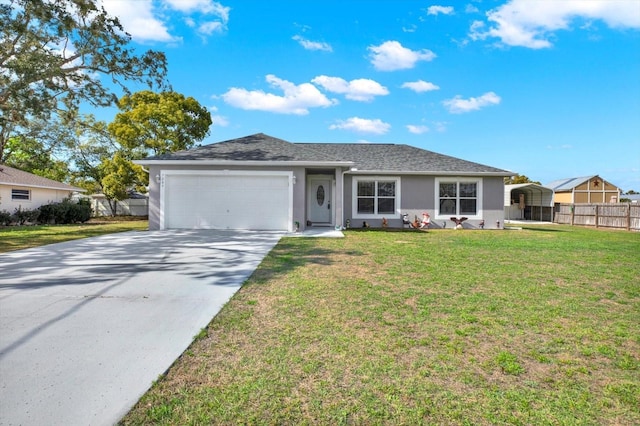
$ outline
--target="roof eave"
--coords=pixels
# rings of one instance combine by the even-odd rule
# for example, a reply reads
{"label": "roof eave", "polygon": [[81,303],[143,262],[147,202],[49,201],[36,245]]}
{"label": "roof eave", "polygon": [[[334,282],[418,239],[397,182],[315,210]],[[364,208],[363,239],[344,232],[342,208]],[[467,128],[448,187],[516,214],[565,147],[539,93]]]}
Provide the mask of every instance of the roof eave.
{"label": "roof eave", "polygon": [[31,188],[48,189],[64,191],[79,192],[86,192],[86,190],[81,188],[72,187],[68,188],[58,187],[53,186],[37,185],[24,183],[12,182],[8,182],[0,181],[0,185],[14,186],[18,186],[22,187]]}
{"label": "roof eave", "polygon": [[169,166],[173,166],[177,165],[184,166],[202,165],[209,166],[246,166],[279,167],[284,166],[327,167],[331,166],[336,167],[350,167],[354,165],[354,162],[348,161],[255,161],[217,160],[135,160],[134,163],[145,166],[155,166],[160,165]]}
{"label": "roof eave", "polygon": [[405,171],[383,170],[349,170],[347,174],[378,174],[401,175],[421,175],[444,176],[477,176],[500,177],[504,177],[513,176],[514,174],[510,172],[472,172],[450,171]]}

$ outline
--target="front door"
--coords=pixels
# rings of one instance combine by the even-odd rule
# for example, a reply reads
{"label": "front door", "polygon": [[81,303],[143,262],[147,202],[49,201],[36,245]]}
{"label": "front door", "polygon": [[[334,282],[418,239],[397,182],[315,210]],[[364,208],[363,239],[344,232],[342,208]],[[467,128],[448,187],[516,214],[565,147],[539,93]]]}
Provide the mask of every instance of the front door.
{"label": "front door", "polygon": [[312,177],[309,179],[308,204],[309,220],[314,224],[331,224],[332,220],[332,195],[331,191],[332,185],[332,179],[325,177]]}

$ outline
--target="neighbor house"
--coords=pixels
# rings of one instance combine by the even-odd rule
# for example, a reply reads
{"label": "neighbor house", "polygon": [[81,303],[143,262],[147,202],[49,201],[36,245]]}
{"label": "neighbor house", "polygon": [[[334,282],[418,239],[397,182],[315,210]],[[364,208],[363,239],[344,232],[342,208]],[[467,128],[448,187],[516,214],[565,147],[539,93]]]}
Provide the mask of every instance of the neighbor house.
{"label": "neighbor house", "polygon": [[37,208],[44,204],[59,202],[72,196],[74,192],[84,192],[84,189],[62,183],[26,172],[1,164],[0,165],[0,211],[5,210],[12,213],[19,208],[22,210],[32,210]]}
{"label": "neighbor house", "polygon": [[503,222],[504,177],[514,175],[508,171],[401,144],[301,143],[292,143],[262,133],[136,161],[149,169],[149,229],[196,228],[274,230],[290,231],[309,227],[380,227],[385,219],[390,227],[403,227],[402,214],[408,214],[411,219],[427,211],[432,217],[432,226],[451,226],[450,217],[468,217],[465,227],[478,227],[483,220],[489,228]]}
{"label": "neighbor house", "polygon": [[554,203],[560,204],[563,203],[569,204],[586,203],[617,203],[620,199],[621,189],[596,175],[581,177],[560,179],[549,183],[545,186],[551,188],[554,192]]}

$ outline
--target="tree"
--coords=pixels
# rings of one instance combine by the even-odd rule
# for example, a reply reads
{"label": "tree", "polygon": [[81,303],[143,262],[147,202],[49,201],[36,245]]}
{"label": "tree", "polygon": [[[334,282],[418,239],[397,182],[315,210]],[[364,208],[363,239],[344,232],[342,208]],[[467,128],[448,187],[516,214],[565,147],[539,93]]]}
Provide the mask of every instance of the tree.
{"label": "tree", "polygon": [[131,151],[134,159],[145,158],[148,154],[157,155],[190,148],[203,139],[209,134],[209,128],[212,123],[210,113],[193,98],[174,92],[155,93],[150,91],[143,91],[124,96],[118,103],[121,112],[117,114],[113,122],[109,124],[109,131],[123,147]]}
{"label": "tree", "polygon": [[116,216],[117,202],[125,199],[129,197],[129,189],[134,188],[140,191],[144,191],[144,182],[146,182],[147,175],[142,166],[133,163],[123,156],[121,152],[117,152],[112,159],[104,159],[100,167],[103,177],[101,180],[102,191],[109,204],[113,216]]}
{"label": "tree", "polygon": [[69,170],[68,163],[60,159],[56,159],[45,145],[37,140],[23,136],[19,136],[8,139],[5,150],[10,153],[5,164],[12,167],[40,176],[59,181],[66,181],[69,176]]}
{"label": "tree", "polygon": [[131,81],[166,90],[166,59],[163,53],[150,50],[143,54],[137,54],[134,49],[127,46],[131,38],[123,29],[117,18],[109,16],[97,0],[9,0],[0,4],[0,105],[0,163],[7,160],[6,146],[9,139],[18,136],[30,136],[30,121],[37,119],[48,121],[52,115],[57,115],[65,123],[73,119],[81,103],[86,102],[94,106],[112,106],[117,100],[116,89],[129,94],[126,84]]}
{"label": "tree", "polygon": [[105,171],[102,165],[105,160],[112,159],[117,152],[121,149],[108,132],[107,123],[101,121],[97,121],[93,115],[87,115],[76,121],[74,131],[77,139],[74,152],[71,154],[70,159],[74,166],[71,180],[74,185],[85,189],[90,193],[95,193],[102,192],[102,180],[105,176]]}
{"label": "tree", "polygon": [[538,181],[533,181],[529,178],[527,176],[523,175],[516,174],[514,177],[510,178],[505,178],[504,181],[505,184],[514,184],[531,183],[540,185],[542,184]]}

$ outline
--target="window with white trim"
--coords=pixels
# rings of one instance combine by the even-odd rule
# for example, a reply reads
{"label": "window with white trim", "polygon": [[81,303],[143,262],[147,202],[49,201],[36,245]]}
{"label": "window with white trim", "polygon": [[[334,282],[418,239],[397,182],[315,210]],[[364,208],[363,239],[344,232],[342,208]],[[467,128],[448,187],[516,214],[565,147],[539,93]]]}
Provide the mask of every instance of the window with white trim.
{"label": "window with white trim", "polygon": [[17,189],[12,189],[11,196],[12,200],[27,201],[31,200],[31,191],[29,190]]}
{"label": "window with white trim", "polygon": [[400,200],[400,179],[393,177],[354,177],[353,182],[353,211],[354,217],[361,218],[390,217],[398,216],[398,212]]}
{"label": "window with white trim", "polygon": [[481,201],[482,179],[436,179],[436,192],[437,196],[438,216],[454,216],[477,217],[481,215]]}

